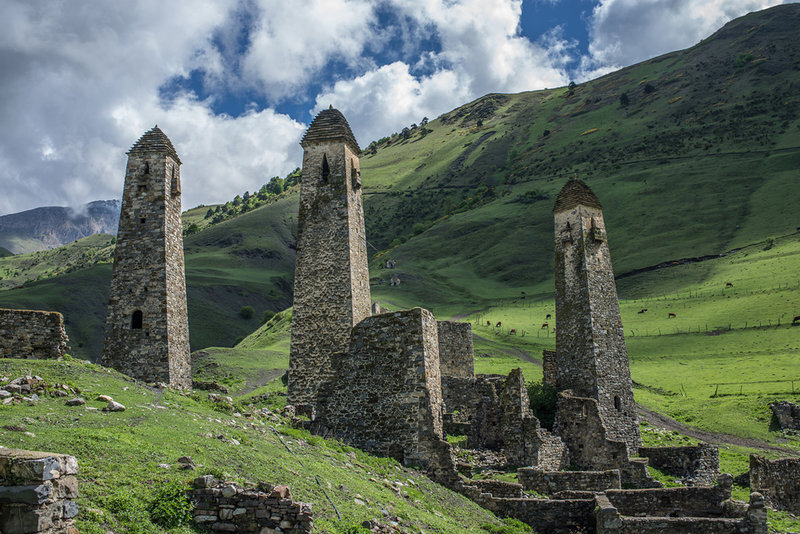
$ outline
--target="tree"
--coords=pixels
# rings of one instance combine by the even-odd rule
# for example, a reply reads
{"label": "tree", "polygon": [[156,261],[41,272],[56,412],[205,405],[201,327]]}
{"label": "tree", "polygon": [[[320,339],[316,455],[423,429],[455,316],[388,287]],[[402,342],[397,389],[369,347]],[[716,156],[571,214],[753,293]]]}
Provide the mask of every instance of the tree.
{"label": "tree", "polygon": [[243,306],[240,310],[239,314],[243,319],[247,320],[251,319],[254,315],[255,313],[255,309],[251,306],[247,305],[249,306]]}
{"label": "tree", "polygon": [[623,92],[619,97],[620,105],[624,107],[628,106],[630,102],[629,98],[627,94],[628,93]]}
{"label": "tree", "polygon": [[409,128],[408,127],[404,127],[401,132],[401,137],[402,135],[403,139],[407,139],[410,137],[411,133]]}
{"label": "tree", "polygon": [[214,211],[212,208],[209,208],[205,215],[204,219],[207,219],[213,216],[215,212]]}
{"label": "tree", "polygon": [[429,120],[427,117],[423,117],[423,118],[420,122],[420,126],[424,127],[425,126],[427,125]]}
{"label": "tree", "polygon": [[242,198],[237,194],[233,200],[232,205],[235,206],[239,206],[242,202]]}

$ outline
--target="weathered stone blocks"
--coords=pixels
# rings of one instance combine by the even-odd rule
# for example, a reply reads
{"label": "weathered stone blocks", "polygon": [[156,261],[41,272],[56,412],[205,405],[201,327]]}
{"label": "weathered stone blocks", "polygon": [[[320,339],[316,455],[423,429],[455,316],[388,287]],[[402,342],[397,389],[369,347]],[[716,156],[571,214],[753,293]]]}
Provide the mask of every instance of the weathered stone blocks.
{"label": "weathered stone blocks", "polygon": [[60,313],[43,311],[7,309],[0,309],[0,358],[45,359],[60,359],[66,352],[68,344],[68,338],[64,326],[64,318]]}
{"label": "weathered stone blocks", "polygon": [[671,475],[682,478],[687,485],[712,485],[719,476],[719,451],[717,447],[706,443],[701,443],[696,446],[676,447],[640,447],[638,455],[648,458],[650,465]]}
{"label": "weathered stone blocks", "polygon": [[526,491],[534,491],[541,494],[550,495],[566,491],[580,491],[599,492],[611,489],[621,489],[620,474],[618,469],[602,471],[548,471],[532,468],[519,468],[517,472],[519,481]]}
{"label": "weathered stone blocks", "polygon": [[800,406],[796,404],[786,401],[781,401],[779,402],[771,403],[770,407],[776,420],[781,429],[800,430]]}
{"label": "weathered stone blocks", "polygon": [[751,492],[757,492],[762,495],[766,502],[777,509],[786,510],[796,514],[800,512],[800,458],[788,458],[772,460],[756,455],[750,455],[750,484]]}
{"label": "weathered stone blocks", "polygon": [[473,345],[471,327],[469,323],[446,321],[437,321],[438,330],[440,369],[442,376],[469,378],[474,376],[474,368]]}
{"label": "weathered stone blocks", "polygon": [[41,532],[52,534],[77,534],[74,524],[74,518],[77,514],[78,507],[75,501],[78,495],[78,486],[76,477],[78,466],[75,458],[67,455],[12,449],[0,449],[0,532],[7,534],[31,534]]}

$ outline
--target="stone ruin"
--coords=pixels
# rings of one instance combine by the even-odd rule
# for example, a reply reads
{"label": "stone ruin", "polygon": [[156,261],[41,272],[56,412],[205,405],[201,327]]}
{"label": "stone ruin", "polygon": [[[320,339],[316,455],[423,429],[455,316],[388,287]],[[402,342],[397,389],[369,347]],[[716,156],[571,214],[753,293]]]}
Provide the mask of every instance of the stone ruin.
{"label": "stone ruin", "polygon": [[169,138],[156,126],[144,134],[129,151],[115,252],[101,363],[135,378],[148,382],[159,382],[182,388],[191,388],[191,368],[181,216],[180,160]]}
{"label": "stone ruin", "polygon": [[758,492],[763,495],[767,503],[776,509],[785,510],[795,514],[800,514],[800,458],[788,458],[772,460],[756,455],[750,455],[750,487],[752,492]]}
{"label": "stone ruin", "polygon": [[771,403],[770,408],[779,427],[783,430],[800,430],[800,405],[795,404],[787,401],[781,401],[779,402]]}
{"label": "stone ruin", "polygon": [[78,465],[75,458],[68,455],[12,449],[0,448],[0,532],[7,534],[77,534],[74,519],[78,512],[76,500],[78,496],[78,486],[77,479]]}
{"label": "stone ruin", "polygon": [[61,313],[43,311],[8,309],[0,309],[0,358],[43,359],[60,359],[65,355],[68,347],[68,339],[64,326],[64,319]]}

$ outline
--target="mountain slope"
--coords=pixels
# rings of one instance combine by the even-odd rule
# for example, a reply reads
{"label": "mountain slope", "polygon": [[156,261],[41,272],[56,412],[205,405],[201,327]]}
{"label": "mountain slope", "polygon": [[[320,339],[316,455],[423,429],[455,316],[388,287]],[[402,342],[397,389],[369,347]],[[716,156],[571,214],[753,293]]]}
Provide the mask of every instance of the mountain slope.
{"label": "mountain slope", "polygon": [[116,234],[121,204],[119,200],[93,201],[76,209],[65,207],[42,207],[13,214],[0,216],[0,246],[4,247],[16,254],[32,252],[57,247],[94,234]]}

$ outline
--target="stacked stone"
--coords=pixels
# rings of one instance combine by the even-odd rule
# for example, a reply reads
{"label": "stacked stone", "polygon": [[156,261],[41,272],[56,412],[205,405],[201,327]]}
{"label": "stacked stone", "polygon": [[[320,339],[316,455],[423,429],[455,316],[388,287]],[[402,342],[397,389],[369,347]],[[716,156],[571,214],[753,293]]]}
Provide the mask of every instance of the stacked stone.
{"label": "stacked stone", "polygon": [[229,532],[261,534],[286,533],[294,534],[311,533],[313,525],[313,510],[311,504],[292,501],[289,486],[274,486],[262,483],[256,488],[241,488],[233,483],[217,481],[212,475],[206,475],[195,479],[191,494],[194,504],[194,522],[217,532]]}
{"label": "stacked stone", "polygon": [[800,405],[795,404],[787,401],[781,401],[779,402],[771,403],[770,407],[781,429],[788,430],[800,430]]}
{"label": "stacked stone", "polygon": [[611,489],[621,489],[620,470],[592,471],[548,471],[532,468],[520,468],[517,472],[519,482],[526,491],[534,491],[541,494],[550,495],[565,491],[580,491],[599,492]]}
{"label": "stacked stone", "polygon": [[671,475],[682,478],[684,483],[691,485],[711,485],[715,483],[720,474],[719,465],[719,452],[717,447],[709,444],[701,443],[696,446],[676,447],[641,447],[638,452],[639,456],[648,458],[650,465]]}
{"label": "stacked stone", "polygon": [[12,449],[0,449],[0,532],[7,534],[32,534],[36,533],[57,534],[77,534],[74,524],[74,518],[78,512],[78,506],[75,500],[78,494],[76,476],[78,468],[76,458],[67,455]]}
{"label": "stacked stone", "polygon": [[446,321],[437,321],[439,345],[440,371],[442,376],[448,376],[470,378],[474,376],[473,342],[470,323]]}
{"label": "stacked stone", "polygon": [[772,460],[756,455],[750,455],[750,484],[751,492],[760,493],[769,505],[781,510],[786,510],[796,514],[800,513],[800,458],[787,458]]}
{"label": "stacked stone", "polygon": [[55,312],[9,309],[0,309],[0,358],[41,359],[60,359],[67,351],[68,339],[64,326],[64,319],[62,314]]}

